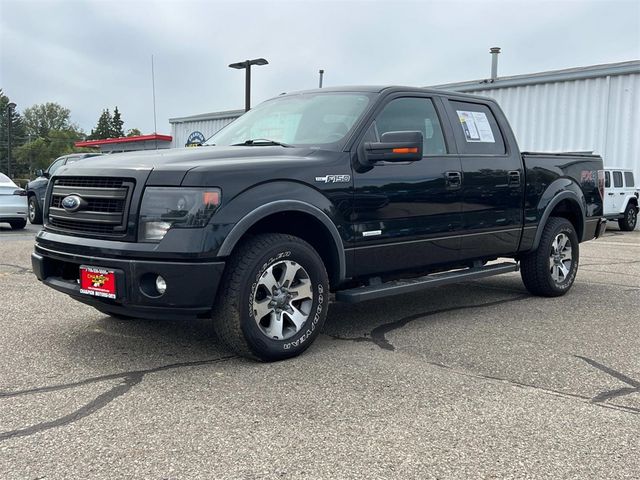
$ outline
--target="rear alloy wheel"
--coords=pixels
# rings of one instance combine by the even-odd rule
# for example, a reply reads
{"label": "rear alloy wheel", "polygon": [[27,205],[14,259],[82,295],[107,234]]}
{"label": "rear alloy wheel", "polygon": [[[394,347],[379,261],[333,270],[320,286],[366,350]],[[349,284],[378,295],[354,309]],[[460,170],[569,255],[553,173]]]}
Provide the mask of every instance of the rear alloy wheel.
{"label": "rear alloy wheel", "polygon": [[564,295],[571,287],[577,274],[579,259],[579,248],[578,237],[572,224],[564,218],[552,217],[548,221],[544,228],[537,250],[525,256],[521,261],[521,276],[526,287],[533,295],[552,297]]}
{"label": "rear alloy wheel", "polygon": [[214,328],[220,339],[232,350],[242,356],[264,361],[275,361],[297,356],[306,350],[320,333],[327,313],[329,292],[328,276],[321,258],[314,248],[300,238],[284,234],[272,233],[257,235],[246,240],[235,250],[226,267],[213,313]]}
{"label": "rear alloy wheel", "polygon": [[623,218],[619,219],[618,222],[620,229],[624,231],[632,231],[636,228],[638,215],[636,206],[630,203],[626,207]]}
{"label": "rear alloy wheel", "polygon": [[42,213],[36,197],[35,195],[31,195],[28,200],[28,216],[30,224],[42,224]]}

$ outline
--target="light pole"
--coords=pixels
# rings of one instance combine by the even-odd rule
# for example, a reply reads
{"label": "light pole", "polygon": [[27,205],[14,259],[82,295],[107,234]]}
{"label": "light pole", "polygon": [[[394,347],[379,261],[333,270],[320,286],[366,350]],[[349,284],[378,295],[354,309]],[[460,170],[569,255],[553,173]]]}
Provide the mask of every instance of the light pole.
{"label": "light pole", "polygon": [[7,104],[7,117],[8,147],[8,155],[7,159],[8,163],[7,168],[7,176],[11,179],[11,138],[12,116],[12,112],[14,108],[15,110],[16,105],[13,101]]}
{"label": "light pole", "polygon": [[229,65],[230,68],[239,69],[246,69],[245,82],[245,111],[248,111],[250,108],[250,96],[251,74],[251,65],[257,65],[259,66],[268,64],[267,60],[263,58],[257,58],[259,59],[248,60],[241,62],[233,63]]}

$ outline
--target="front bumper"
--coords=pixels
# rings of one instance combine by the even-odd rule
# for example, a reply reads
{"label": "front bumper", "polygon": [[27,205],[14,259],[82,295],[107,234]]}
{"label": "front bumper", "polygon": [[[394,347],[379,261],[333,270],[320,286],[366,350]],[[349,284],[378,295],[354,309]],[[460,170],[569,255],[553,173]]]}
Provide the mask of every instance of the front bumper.
{"label": "front bumper", "polygon": [[[37,245],[32,256],[32,267],[37,278],[45,284],[82,302],[104,311],[147,319],[176,318],[190,318],[208,315],[212,308],[224,269],[225,263],[218,261],[168,261],[113,258],[79,255],[54,250]],[[116,278],[116,300],[80,294],[79,269],[81,265],[104,267],[114,271]],[[160,274],[166,281],[168,290],[162,295],[151,296],[146,293],[145,284]]]}

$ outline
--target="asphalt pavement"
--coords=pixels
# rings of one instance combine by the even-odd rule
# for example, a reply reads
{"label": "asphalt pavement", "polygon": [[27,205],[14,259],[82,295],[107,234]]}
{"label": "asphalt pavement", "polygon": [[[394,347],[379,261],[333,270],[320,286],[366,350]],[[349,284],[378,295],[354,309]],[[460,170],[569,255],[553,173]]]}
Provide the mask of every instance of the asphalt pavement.
{"label": "asphalt pavement", "polygon": [[230,355],[217,342],[209,321],[178,322],[112,319],[38,283],[29,267],[35,227],[14,233],[0,226],[0,479],[136,478],[147,479],[292,479],[564,478],[638,478],[640,466],[640,231],[624,233],[612,227],[602,239],[581,244],[581,267],[570,294],[554,300],[529,296],[516,273],[358,305],[332,304],[324,332],[303,357],[272,364],[260,364]]}

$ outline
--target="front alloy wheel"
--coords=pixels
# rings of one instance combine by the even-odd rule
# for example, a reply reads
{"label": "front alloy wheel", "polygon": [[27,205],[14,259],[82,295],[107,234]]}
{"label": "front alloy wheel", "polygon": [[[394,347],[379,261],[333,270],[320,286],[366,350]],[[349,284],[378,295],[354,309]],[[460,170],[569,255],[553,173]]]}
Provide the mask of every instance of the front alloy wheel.
{"label": "front alloy wheel", "polygon": [[213,312],[214,327],[220,339],[233,351],[243,356],[264,361],[274,361],[294,357],[307,349],[320,333],[326,316],[329,300],[329,280],[322,259],[314,248],[302,239],[288,234],[266,233],[247,238],[235,250],[227,264]]}
{"label": "front alloy wheel", "polygon": [[253,304],[254,318],[262,333],[270,339],[283,340],[290,338],[300,331],[308,320],[313,302],[313,296],[311,281],[306,270],[296,262],[287,260],[276,263],[268,267],[260,277],[257,287],[253,296]]}

